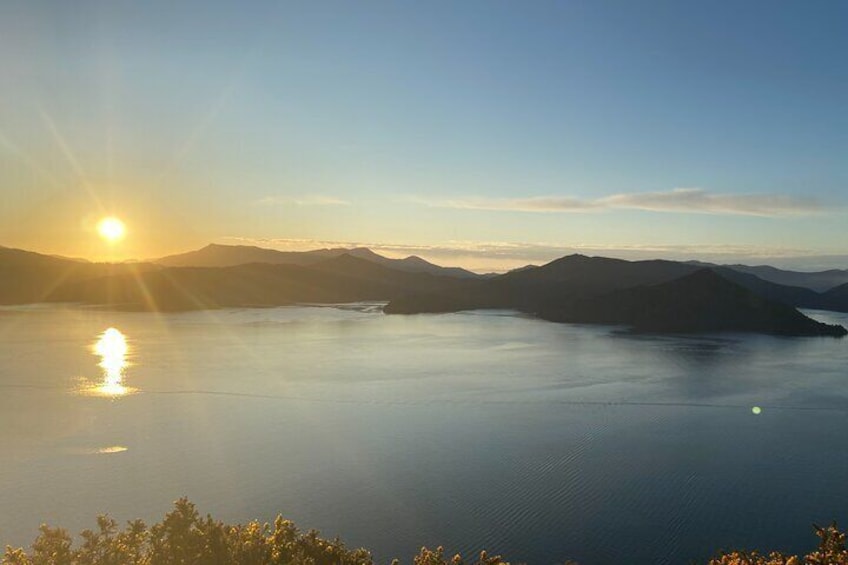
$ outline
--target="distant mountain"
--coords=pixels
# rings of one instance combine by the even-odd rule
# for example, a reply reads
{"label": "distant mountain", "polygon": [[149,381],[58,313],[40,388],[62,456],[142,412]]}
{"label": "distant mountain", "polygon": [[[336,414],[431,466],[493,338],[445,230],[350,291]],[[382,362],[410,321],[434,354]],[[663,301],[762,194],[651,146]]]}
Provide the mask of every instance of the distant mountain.
{"label": "distant mountain", "polygon": [[[515,273],[524,271],[532,269],[538,268],[538,265],[532,264],[528,264],[523,266],[514,268],[506,272],[511,273]],[[502,273],[489,273],[490,276],[495,276]]]}
{"label": "distant mountain", "polygon": [[755,267],[740,269],[741,265],[727,266],[718,266],[706,263],[688,262],[688,264],[711,268],[725,278],[742,286],[760,296],[799,308],[814,309],[848,312],[848,295],[837,292],[818,292],[806,286],[796,286],[777,283],[752,274],[749,270],[762,270],[765,274],[776,272],[787,275],[771,277],[786,280],[794,280],[803,282],[806,275],[813,275],[813,279],[818,275],[823,275],[828,272],[816,273],[804,273],[774,269],[770,267]]}
{"label": "distant mountain", "polygon": [[17,304],[55,301],[54,295],[58,289],[64,286],[97,277],[110,276],[126,272],[142,272],[159,268],[148,264],[119,264],[93,263],[5,247],[0,247],[0,304]]}
{"label": "distant mountain", "polygon": [[381,264],[353,254],[345,254],[314,264],[310,268],[317,272],[344,277],[354,280],[388,285],[392,288],[390,293],[379,299],[389,300],[389,296],[396,297],[403,296],[409,293],[443,290],[465,285],[468,281],[447,275],[403,270],[396,267],[397,263]]}
{"label": "distant mountain", "polygon": [[722,266],[743,273],[753,275],[766,281],[782,285],[806,288],[820,293],[840,285],[848,283],[848,270],[835,269],[816,272],[805,272],[780,269],[767,265],[751,266],[738,264],[726,265],[719,265],[697,261],[691,261],[687,263],[695,265],[713,267]]}
{"label": "distant mountain", "polygon": [[817,272],[803,272],[784,270],[769,266],[728,265],[735,270],[751,274],[768,281],[789,286],[804,287],[819,292],[823,292],[840,285],[848,283],[848,270],[835,269]]}
{"label": "distant mountain", "polygon": [[818,309],[824,309],[824,302],[821,294],[808,288],[797,286],[784,285],[765,280],[752,274],[740,271],[730,267],[713,267],[712,269],[726,279],[736,283],[762,297],[799,308]]}
{"label": "distant mountain", "polygon": [[426,273],[434,275],[449,276],[457,278],[472,279],[479,279],[483,277],[476,273],[457,267],[445,267],[433,264],[417,256],[412,255],[402,259],[391,259],[378,254],[367,248],[354,248],[349,250],[341,249],[344,253],[388,267],[402,271],[413,273]]}
{"label": "distant mountain", "polygon": [[167,256],[153,261],[157,264],[169,267],[229,267],[252,263],[308,265],[341,255],[347,250],[339,249],[322,249],[304,252],[286,252],[252,246],[209,244],[203,248],[185,253]]}
{"label": "distant mountain", "polygon": [[[125,264],[88,263],[0,247],[0,305],[40,302],[74,302],[127,310],[177,311],[230,307],[261,307],[303,303],[338,303],[364,301],[389,301],[385,313],[445,312],[481,308],[509,308],[527,312],[548,320],[629,325],[637,331],[751,331],[787,335],[836,335],[845,330],[816,323],[795,310],[792,306],[848,311],[848,283],[821,294],[804,288],[775,284],[729,268],[702,269],[696,265],[666,261],[630,261],[572,255],[548,263],[488,278],[460,278],[439,267],[435,273],[410,270],[431,265],[417,258],[392,261],[363,248],[343,254],[331,249],[292,255],[304,264],[257,262],[220,267],[172,267],[147,263]],[[201,254],[222,256],[242,250],[225,249],[200,250]],[[249,249],[237,256],[266,257],[265,250]]]}
{"label": "distant mountain", "polygon": [[306,266],[344,255],[350,255],[401,271],[449,276],[460,278],[481,278],[477,274],[464,269],[439,266],[413,255],[403,259],[391,259],[378,254],[367,248],[341,248],[323,249],[301,252],[287,252],[251,246],[210,244],[198,250],[162,258],[155,261],[158,265],[177,267],[227,267],[252,263],[285,264]]}
{"label": "distant mountain", "polygon": [[227,267],[164,267],[144,272],[124,272],[61,284],[49,294],[50,301],[75,302],[103,305],[125,310],[178,311],[232,307],[264,307],[306,303],[336,303],[389,300],[411,292],[427,292],[462,283],[459,279],[422,273],[412,273],[391,269],[347,254],[307,266],[297,265],[257,263]]}

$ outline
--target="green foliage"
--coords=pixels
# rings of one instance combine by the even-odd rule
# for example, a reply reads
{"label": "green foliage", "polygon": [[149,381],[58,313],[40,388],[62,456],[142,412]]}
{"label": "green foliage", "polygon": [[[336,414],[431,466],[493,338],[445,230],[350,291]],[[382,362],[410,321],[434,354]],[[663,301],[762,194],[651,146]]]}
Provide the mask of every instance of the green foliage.
{"label": "green foliage", "polygon": [[[365,549],[348,549],[339,539],[329,540],[321,538],[316,531],[301,532],[293,523],[278,516],[273,525],[252,521],[246,524],[228,525],[209,516],[201,517],[193,503],[184,498],[175,502],[174,509],[160,522],[149,527],[141,520],[130,521],[122,531],[116,521],[106,516],[97,517],[97,530],[86,530],[81,533],[79,546],[75,548],[73,539],[66,530],[42,525],[38,536],[31,546],[31,552],[7,546],[0,565],[374,565],[371,554]],[[709,561],[708,565],[848,565],[845,534],[834,523],[826,527],[814,526],[820,540],[818,549],[802,557],[775,552],[767,553],[735,551],[723,553]],[[509,565],[499,556],[489,556],[484,550],[476,560],[467,564],[461,555],[446,556],[442,546],[432,550],[425,547],[413,558],[413,565]],[[563,565],[578,565],[572,561]],[[391,565],[400,565],[395,559]]]}
{"label": "green foliage", "polygon": [[[444,548],[440,546],[434,551],[430,550],[426,547],[422,547],[419,553],[413,560],[413,565],[466,565],[461,555],[457,554],[450,559],[446,559],[444,553]],[[482,551],[477,561],[472,565],[510,565],[504,562],[500,556],[488,556],[487,552]],[[392,565],[396,565],[396,560]]]}
{"label": "green foliage", "polygon": [[[278,517],[272,526],[254,521],[244,524],[228,525],[209,516],[201,517],[194,504],[185,498],[176,501],[173,510],[160,522],[149,527],[141,520],[129,521],[125,529],[120,530],[116,521],[106,516],[97,517],[97,530],[85,530],[80,534],[81,542],[76,548],[70,535],[63,529],[42,525],[30,553],[21,548],[7,547],[1,565],[373,565],[372,555],[365,549],[348,549],[339,539],[325,540],[316,531],[300,532],[292,522]],[[461,556],[445,561],[442,548],[431,552],[424,547],[414,561],[415,565],[464,565]],[[499,557],[488,557],[484,551],[475,565],[504,565]]]}
{"label": "green foliage", "polygon": [[819,548],[803,557],[795,555],[788,555],[778,552],[771,552],[767,554],[761,554],[755,551],[749,553],[738,551],[722,554],[710,561],[708,565],[848,565],[848,552],[845,545],[846,534],[840,531],[835,523],[825,527],[815,526],[816,534],[820,539]]}

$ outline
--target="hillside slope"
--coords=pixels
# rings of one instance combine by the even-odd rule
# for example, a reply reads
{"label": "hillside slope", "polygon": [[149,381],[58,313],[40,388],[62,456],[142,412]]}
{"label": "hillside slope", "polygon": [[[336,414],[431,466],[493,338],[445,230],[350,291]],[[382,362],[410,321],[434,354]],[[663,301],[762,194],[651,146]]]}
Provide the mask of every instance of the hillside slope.
{"label": "hillside slope", "polygon": [[403,259],[392,259],[378,254],[365,247],[320,249],[300,252],[287,252],[253,246],[210,244],[198,250],[164,257],[155,261],[159,265],[173,267],[229,267],[253,263],[283,264],[308,266],[344,255],[348,255],[401,271],[415,273],[424,273],[461,278],[479,278],[480,276],[464,269],[449,267],[442,267],[415,256],[410,256]]}
{"label": "hillside slope", "polygon": [[848,333],[843,327],[824,324],[811,319],[790,306],[760,296],[728,280],[711,269],[703,269],[674,280],[656,285],[634,287],[583,300],[568,300],[546,305],[535,314],[544,319],[561,322],[594,323],[630,326],[633,331],[667,333],[750,332],[791,336],[842,336]]}

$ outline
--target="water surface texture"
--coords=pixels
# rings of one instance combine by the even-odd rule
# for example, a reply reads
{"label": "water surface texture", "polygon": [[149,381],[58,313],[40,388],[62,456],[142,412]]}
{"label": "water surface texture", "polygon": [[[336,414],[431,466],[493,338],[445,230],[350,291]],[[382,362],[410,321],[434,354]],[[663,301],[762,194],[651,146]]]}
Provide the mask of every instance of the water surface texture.
{"label": "water surface texture", "polygon": [[[0,544],[29,544],[43,521],[77,531],[94,525],[95,514],[107,512],[118,520],[158,520],[176,498],[187,495],[200,509],[226,521],[272,520],[276,513],[373,551],[381,562],[396,556],[408,562],[421,545],[444,545],[449,552],[489,549],[512,560],[546,565],[575,558],[585,565],[624,563],[673,564],[705,559],[716,549],[734,546],[803,550],[815,544],[811,522],[848,521],[848,449],[848,340],[734,335],[690,337],[634,336],[611,328],[552,324],[504,312],[385,317],[375,306],[337,308],[300,307],[159,315],[65,308],[0,309]],[[818,320],[846,324],[848,316],[814,312]]]}

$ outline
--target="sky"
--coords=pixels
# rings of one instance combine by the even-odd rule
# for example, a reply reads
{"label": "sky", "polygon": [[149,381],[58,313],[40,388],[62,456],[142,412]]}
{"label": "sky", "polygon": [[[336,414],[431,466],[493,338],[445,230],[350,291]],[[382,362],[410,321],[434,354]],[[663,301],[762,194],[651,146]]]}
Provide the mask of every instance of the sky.
{"label": "sky", "polygon": [[[0,4],[0,245],[97,260],[149,259],[217,242],[289,249],[365,245],[392,256],[416,254],[437,262],[484,270],[502,270],[575,252],[630,258],[657,257],[774,264],[802,269],[848,267],[848,114],[847,3],[839,1],[795,2],[613,1],[251,2],[5,1]],[[119,243],[107,244],[94,227],[107,214],[124,220],[128,235]]]}

